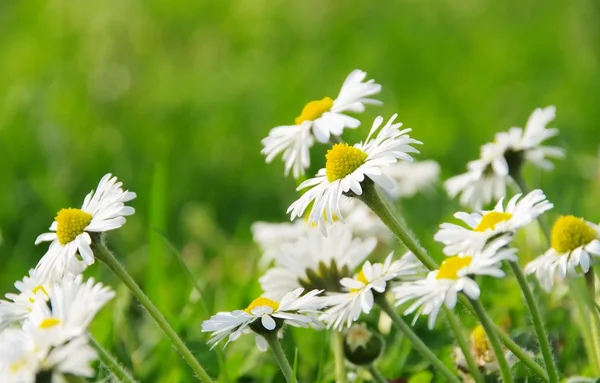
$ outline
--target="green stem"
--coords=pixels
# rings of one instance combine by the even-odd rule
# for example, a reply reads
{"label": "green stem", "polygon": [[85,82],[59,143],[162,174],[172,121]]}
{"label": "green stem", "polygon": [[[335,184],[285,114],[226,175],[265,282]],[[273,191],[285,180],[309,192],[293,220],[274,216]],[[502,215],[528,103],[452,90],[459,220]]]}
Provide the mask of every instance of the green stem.
{"label": "green stem", "polygon": [[461,325],[458,319],[452,310],[449,309],[444,306],[443,309],[446,315],[449,324],[455,335],[458,344],[462,351],[468,366],[471,375],[476,383],[484,383],[485,380],[480,370],[478,365],[475,360],[468,344],[468,342]]}
{"label": "green stem", "polygon": [[332,334],[332,347],[334,356],[335,368],[335,375],[337,383],[347,383],[347,376],[345,366],[345,358],[343,349],[344,345],[343,344],[344,340],[341,332],[333,331]]}
{"label": "green stem", "polygon": [[94,248],[94,253],[97,258],[104,262],[129,289],[136,298],[148,312],[160,328],[161,328],[184,359],[201,380],[208,383],[213,381],[181,339],[168,323],[164,317],[124,268],[101,241],[96,241]]}
{"label": "green stem", "polygon": [[592,367],[594,375],[600,375],[600,368],[596,351],[594,344],[592,333],[592,324],[589,309],[585,295],[587,295],[586,289],[582,284],[580,279],[577,278],[570,281],[569,291],[571,298],[577,309],[581,335],[586,351],[588,358],[588,360]]}
{"label": "green stem", "polygon": [[585,275],[586,284],[587,288],[586,300],[588,301],[588,309],[590,322],[591,332],[592,344],[594,348],[594,353],[597,359],[597,365],[600,365],[600,318],[598,312],[595,308],[595,276],[593,270],[589,270]]}
{"label": "green stem", "polygon": [[98,354],[100,362],[104,365],[119,382],[126,383],[135,383],[137,382],[133,377],[129,371],[115,358],[90,334],[89,336],[89,340],[91,344],[96,350]]}
{"label": "green stem", "polygon": [[372,376],[374,380],[375,381],[379,383],[388,383],[388,381],[377,369],[373,364],[371,364],[368,366],[368,370]]}
{"label": "green stem", "polygon": [[531,289],[527,281],[523,270],[517,262],[508,262],[520,286],[531,315],[533,324],[538,338],[540,347],[544,360],[550,383],[558,383],[558,374],[548,339],[547,333],[540,314],[538,307]]}
{"label": "green stem", "polygon": [[455,374],[451,372],[448,368],[421,340],[413,331],[411,327],[404,322],[390,305],[385,298],[384,295],[380,295],[375,298],[375,301],[384,312],[389,315],[395,325],[409,340],[412,344],[414,348],[418,351],[445,377],[447,382],[460,383],[460,381]]}
{"label": "green stem", "polygon": [[[529,194],[530,190],[527,185],[527,184],[522,175],[522,173],[520,170],[510,174],[511,177],[515,182],[521,193],[524,195]],[[548,243],[550,243],[550,231],[545,221],[542,217],[542,215],[538,215],[537,220],[544,235]]]}
{"label": "green stem", "polygon": [[362,195],[355,196],[366,204],[398,238],[428,269],[432,270],[437,268],[437,264],[418,243],[411,232],[398,220],[392,212],[386,201],[377,190],[373,181],[367,179],[362,182],[363,191]]}
{"label": "green stem", "polygon": [[295,383],[297,382],[290,364],[286,357],[279,340],[276,331],[273,331],[262,334],[266,340],[273,354],[275,359],[279,366],[281,371],[285,378],[288,383]]}
{"label": "green stem", "polygon": [[496,357],[502,377],[503,382],[512,383],[513,379],[500,342],[494,325],[493,323],[487,315],[481,303],[477,300],[471,300],[471,303],[479,320],[485,331]]}

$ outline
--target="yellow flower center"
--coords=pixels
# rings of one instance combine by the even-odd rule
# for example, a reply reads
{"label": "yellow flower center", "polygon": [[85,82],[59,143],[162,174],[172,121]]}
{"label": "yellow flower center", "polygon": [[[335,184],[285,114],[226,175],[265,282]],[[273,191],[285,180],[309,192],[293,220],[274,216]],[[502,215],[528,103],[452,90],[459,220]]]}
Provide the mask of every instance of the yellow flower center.
{"label": "yellow flower center", "polygon": [[469,266],[472,260],[472,256],[463,256],[465,257],[458,256],[454,256],[446,259],[442,262],[439,269],[437,274],[436,279],[458,279],[458,272],[465,267]]}
{"label": "yellow flower center", "polygon": [[506,221],[512,218],[513,215],[511,213],[497,212],[493,211],[488,213],[483,216],[480,222],[473,230],[477,232],[482,232],[488,229],[492,229],[493,230],[498,223]]}
{"label": "yellow flower center", "polygon": [[478,357],[484,357],[489,353],[490,349],[490,345],[485,331],[481,325],[477,325],[472,333],[472,342],[474,350]]}
{"label": "yellow flower center", "polygon": [[551,246],[559,253],[564,253],[572,251],[577,248],[585,245],[597,238],[597,234],[595,230],[582,219],[570,215],[568,216],[562,216],[557,219],[552,229],[551,236]]}
{"label": "yellow flower center", "polygon": [[248,312],[246,313],[251,313],[254,308],[262,306],[267,306],[272,308],[274,313],[278,308],[279,307],[279,303],[270,299],[263,297],[259,297],[250,303],[250,304],[244,311]]}
{"label": "yellow flower center", "polygon": [[339,143],[334,145],[332,149],[328,150],[326,157],[326,173],[327,179],[331,182],[341,179],[345,177],[353,172],[364,163],[368,156],[366,153],[359,149],[344,143]]}
{"label": "yellow flower center", "polygon": [[[49,295],[45,288],[41,285],[38,285],[32,289],[32,294],[35,295],[36,295],[38,291],[40,291],[45,295],[48,297],[49,297]],[[29,299],[30,303],[34,303],[34,298],[30,297]]]}
{"label": "yellow flower center", "polygon": [[[369,282],[365,276],[362,270],[358,273],[358,274],[356,278],[359,281],[365,284],[365,285],[369,284]],[[352,288],[351,287],[350,292],[357,292],[361,290],[361,288]]]}
{"label": "yellow flower center", "polygon": [[10,365],[10,372],[13,374],[15,374],[25,366],[27,362],[26,359],[23,358],[18,360],[17,361]]}
{"label": "yellow flower center", "polygon": [[312,121],[320,117],[324,113],[330,110],[333,104],[333,100],[329,97],[325,97],[322,99],[309,102],[306,104],[301,113],[295,120],[295,124],[298,125],[305,121]]}
{"label": "yellow flower center", "polygon": [[47,329],[55,326],[59,324],[60,322],[60,320],[56,318],[50,317],[52,318],[47,318],[42,321],[39,326],[42,329]]}
{"label": "yellow flower center", "polygon": [[56,231],[59,243],[64,245],[74,240],[79,235],[83,233],[85,228],[89,225],[92,219],[92,215],[82,210],[73,208],[69,208],[65,209],[61,209],[58,213],[55,219],[57,222],[57,229]]}

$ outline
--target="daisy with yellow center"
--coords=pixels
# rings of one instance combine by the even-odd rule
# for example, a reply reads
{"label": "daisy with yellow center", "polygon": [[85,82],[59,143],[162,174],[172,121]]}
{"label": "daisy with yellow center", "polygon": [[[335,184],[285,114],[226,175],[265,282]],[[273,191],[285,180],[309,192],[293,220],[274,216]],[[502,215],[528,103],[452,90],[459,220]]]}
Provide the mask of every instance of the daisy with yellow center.
{"label": "daisy with yellow center", "polygon": [[585,273],[589,271],[595,257],[600,257],[600,226],[574,216],[561,216],[556,220],[551,232],[551,247],[541,256],[529,263],[525,268],[526,273],[535,274],[543,288],[548,291],[552,288],[557,270],[559,276],[563,279],[569,276],[577,275],[579,269]]}
{"label": "daisy with yellow center", "polygon": [[517,261],[516,249],[509,249],[505,247],[509,241],[505,238],[498,238],[486,246],[483,251],[470,255],[459,255],[446,258],[441,264],[439,269],[429,272],[426,278],[418,281],[404,283],[393,288],[392,291],[396,299],[396,306],[401,305],[410,301],[414,301],[404,312],[404,316],[416,312],[413,325],[421,314],[429,315],[428,326],[431,330],[443,305],[450,309],[455,307],[459,293],[461,292],[471,299],[478,299],[480,295],[480,289],[474,278],[479,275],[501,278],[506,274],[501,270],[502,261]]}
{"label": "daisy with yellow center", "polygon": [[220,312],[202,323],[202,332],[212,332],[211,338],[208,342],[212,349],[225,338],[228,338],[225,346],[230,342],[238,339],[242,334],[254,331],[256,335],[255,339],[257,347],[262,351],[267,350],[267,343],[262,334],[273,331],[277,331],[285,324],[298,327],[306,327],[312,324],[318,324],[314,318],[314,316],[322,306],[322,298],[318,297],[322,290],[313,290],[303,295],[304,289],[300,288],[286,294],[279,300],[274,300],[263,296],[256,299],[244,309],[230,312]]}
{"label": "daisy with yellow center", "polygon": [[79,274],[85,267],[94,263],[94,255],[91,248],[92,240],[90,233],[101,233],[121,227],[126,221],[125,217],[134,214],[135,210],[124,204],[136,198],[136,194],[122,189],[122,182],[117,182],[117,178],[107,174],[101,179],[95,192],[91,191],[86,197],[81,209],[71,208],[61,209],[50,227],[51,232],[39,235],[34,244],[46,241],[51,241],[50,248],[35,268],[45,277],[57,281],[67,274]]}
{"label": "daisy with yellow center", "polygon": [[391,280],[405,280],[423,271],[423,266],[410,251],[398,260],[393,260],[393,253],[389,254],[384,263],[378,263],[372,264],[368,261],[364,263],[360,271],[352,278],[343,278],[340,283],[346,293],[329,293],[324,299],[325,306],[330,306],[321,317],[328,327],[340,331],[345,327],[350,327],[353,322],[357,321],[362,313],[368,314],[374,305],[374,293],[383,294],[389,286]]}
{"label": "daisy with yellow center", "polygon": [[32,269],[29,271],[29,275],[24,277],[22,281],[17,281],[14,285],[19,292],[18,294],[9,293],[5,295],[8,300],[0,300],[0,330],[13,323],[23,320],[32,310],[35,301],[40,300],[44,302],[48,301],[52,290],[50,284],[40,276],[39,272]]}
{"label": "daisy with yellow center", "polygon": [[434,236],[435,240],[445,245],[444,253],[448,255],[455,254],[469,254],[480,252],[490,239],[499,235],[507,235],[511,236],[520,228],[526,226],[546,211],[553,207],[541,190],[537,189],[529,193],[520,200],[521,194],[518,194],[511,198],[504,209],[503,198],[497,204],[493,210],[474,213],[458,212],[454,216],[470,227],[447,223],[440,224],[440,229]]}
{"label": "daisy with yellow center", "polygon": [[328,143],[331,135],[340,136],[345,128],[357,128],[360,124],[359,120],[346,114],[350,112],[359,113],[364,112],[366,104],[381,105],[380,101],[370,98],[381,91],[381,85],[377,84],[372,80],[365,81],[366,73],[360,70],[355,70],[348,75],[344,82],[339,94],[336,99],[328,97],[308,102],[294,121],[295,125],[280,126],[272,129],[267,137],[262,140],[263,148],[261,153],[266,155],[266,162],[269,163],[281,153],[285,164],[285,175],[287,176],[291,170],[294,178],[299,178],[310,165],[310,158],[309,149],[313,146],[315,138],[322,143]]}
{"label": "daisy with yellow center", "polygon": [[[315,201],[309,216],[309,222],[317,224],[325,234],[325,222],[334,223],[334,216],[343,221],[344,218],[340,208],[340,202],[344,194],[351,193],[361,196],[363,192],[361,184],[367,179],[387,190],[393,189],[394,185],[393,181],[383,173],[382,169],[395,163],[399,160],[412,161],[412,157],[407,153],[419,153],[411,144],[421,144],[407,135],[410,129],[400,130],[402,123],[394,123],[396,114],[382,127],[383,117],[377,117],[365,142],[352,146],[342,143],[334,145],[328,152],[326,156],[326,166],[317,173],[316,177],[305,181],[297,189],[311,188],[288,208],[292,220],[303,215],[308,206]],[[380,130],[376,137],[372,137],[377,130]]]}

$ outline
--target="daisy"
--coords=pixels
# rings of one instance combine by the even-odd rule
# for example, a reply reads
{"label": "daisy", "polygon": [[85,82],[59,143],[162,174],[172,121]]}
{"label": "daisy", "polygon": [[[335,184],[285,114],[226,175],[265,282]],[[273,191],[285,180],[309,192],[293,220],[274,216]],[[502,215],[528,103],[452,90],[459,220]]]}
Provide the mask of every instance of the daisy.
{"label": "daisy", "polygon": [[349,327],[358,319],[361,313],[368,314],[373,307],[374,299],[374,290],[376,294],[384,294],[390,280],[416,275],[424,270],[423,266],[411,252],[407,253],[400,259],[393,261],[393,251],[388,256],[383,264],[379,263],[371,264],[368,260],[364,264],[359,273],[352,278],[343,278],[340,283],[346,293],[332,293],[323,299],[324,305],[329,307],[321,317],[328,327],[340,331],[345,327]]}
{"label": "daisy", "polygon": [[225,346],[230,342],[238,339],[243,334],[253,331],[257,334],[255,340],[258,348],[262,351],[267,350],[267,343],[262,335],[272,331],[277,331],[286,324],[298,327],[306,327],[311,324],[318,324],[313,316],[322,306],[321,298],[317,297],[323,290],[313,290],[302,295],[304,289],[300,288],[284,295],[281,300],[274,300],[264,297],[256,298],[245,310],[236,310],[232,312],[220,312],[202,323],[202,332],[212,332],[211,338],[208,342],[212,349],[225,338],[228,337]]}
{"label": "daisy", "polygon": [[537,189],[531,192],[519,200],[522,194],[518,194],[510,199],[505,210],[502,198],[497,204],[493,210],[470,214],[463,212],[456,213],[454,217],[463,221],[470,228],[450,223],[444,223],[440,225],[440,230],[435,234],[434,239],[446,245],[443,252],[448,255],[465,253],[472,254],[481,251],[489,239],[504,234],[514,234],[516,230],[527,225],[543,213],[553,207],[541,190]]}
{"label": "daisy", "polygon": [[123,204],[136,198],[136,193],[122,190],[122,183],[107,173],[100,181],[96,191],[91,191],[86,197],[81,209],[69,208],[60,210],[50,228],[51,232],[39,235],[34,244],[46,241],[52,241],[47,252],[39,262],[36,268],[42,276],[57,280],[70,270],[73,272],[73,261],[80,257],[86,266],[94,263],[94,255],[91,248],[92,238],[97,233],[101,233],[121,227],[126,221],[125,217],[134,214],[135,209]]}
{"label": "daisy", "polygon": [[396,306],[415,300],[404,312],[404,316],[416,312],[413,324],[421,314],[429,315],[428,326],[431,330],[443,305],[450,309],[454,308],[457,301],[458,293],[462,292],[471,299],[479,299],[480,289],[477,283],[473,278],[478,275],[486,275],[500,278],[506,276],[501,267],[501,262],[505,260],[510,261],[517,261],[516,249],[501,248],[507,244],[507,240],[500,238],[489,244],[482,252],[471,255],[460,255],[446,258],[438,270],[431,271],[425,279],[402,284],[392,289],[397,301]]}
{"label": "daisy", "polygon": [[360,124],[359,120],[346,114],[350,112],[360,113],[364,111],[367,104],[378,105],[383,103],[369,97],[378,94],[381,90],[381,85],[377,84],[372,80],[365,81],[366,73],[357,69],[350,73],[343,84],[339,94],[335,100],[329,97],[307,103],[293,125],[281,126],[274,128],[270,131],[269,136],[262,140],[263,148],[260,153],[266,155],[266,162],[270,163],[276,156],[283,152],[282,157],[285,163],[285,176],[292,170],[294,178],[299,178],[310,165],[310,157],[309,150],[314,143],[315,137],[319,142],[328,143],[331,135],[340,136],[345,128],[357,128]]}
{"label": "daisy", "polygon": [[334,222],[334,215],[343,221],[343,217],[340,207],[340,201],[344,193],[352,192],[356,195],[362,195],[363,191],[361,185],[367,178],[385,189],[390,190],[394,187],[393,181],[380,170],[395,163],[400,159],[411,162],[413,158],[407,153],[419,153],[410,144],[421,144],[407,135],[410,129],[400,130],[401,123],[393,124],[396,114],[381,128],[376,138],[370,138],[382,126],[383,117],[377,117],[365,143],[360,143],[353,146],[346,144],[336,144],[327,153],[326,167],[320,170],[315,178],[309,179],[300,184],[299,189],[311,188],[288,208],[292,220],[297,217],[301,217],[310,203],[315,201],[308,219],[310,223],[316,223],[325,234],[325,222]]}
{"label": "daisy", "polygon": [[430,161],[408,162],[400,162],[382,169],[382,172],[394,181],[394,188],[386,192],[394,201],[400,198],[408,198],[432,186],[438,179],[440,168],[439,164],[435,161],[429,160]]}
{"label": "daisy", "polygon": [[328,237],[323,236],[319,230],[307,230],[294,242],[285,244],[281,247],[274,264],[259,280],[266,297],[273,299],[279,299],[286,293],[301,287],[309,289],[324,289],[330,291],[341,291],[339,283],[342,278],[351,276],[354,270],[372,253],[378,241],[374,238],[361,239],[353,236],[350,226],[337,222],[331,226]]}
{"label": "daisy", "polygon": [[551,247],[541,256],[526,265],[525,270],[527,274],[535,274],[543,288],[548,291],[552,288],[556,272],[563,279],[570,275],[575,275],[580,267],[585,274],[589,271],[594,257],[600,257],[600,226],[573,216],[561,216],[556,220],[551,232]]}
{"label": "daisy", "polygon": [[0,300],[0,330],[13,323],[23,320],[31,311],[36,300],[48,301],[52,291],[49,283],[40,277],[39,272],[31,269],[28,276],[25,276],[22,281],[17,281],[14,285],[19,292],[18,294],[9,293],[5,295],[8,300]]}

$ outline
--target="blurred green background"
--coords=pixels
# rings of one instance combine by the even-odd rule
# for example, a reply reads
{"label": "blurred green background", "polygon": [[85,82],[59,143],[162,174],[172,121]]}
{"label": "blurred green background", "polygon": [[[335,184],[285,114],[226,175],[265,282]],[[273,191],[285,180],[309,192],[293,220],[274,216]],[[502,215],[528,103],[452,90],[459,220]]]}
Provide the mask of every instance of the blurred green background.
{"label": "blurred green background", "polygon": [[[551,142],[566,149],[567,156],[551,174],[527,168],[530,184],[542,186],[557,208],[549,214],[570,213],[598,222],[600,110],[600,4],[596,1],[432,1],[402,0],[393,2],[304,0],[295,2],[255,0],[204,1],[170,0],[77,2],[64,0],[1,1],[0,6],[0,90],[0,291],[7,292],[45,252],[46,246],[33,247],[35,236],[46,231],[59,208],[79,205],[105,172],[113,172],[139,197],[131,204],[138,210],[125,227],[109,235],[109,243],[215,376],[219,368],[213,353],[208,353],[199,325],[207,317],[178,261],[179,253],[204,289],[209,313],[245,307],[259,292],[258,249],[251,243],[250,224],[255,220],[284,221],[286,208],[295,198],[294,179],[284,179],[281,160],[267,166],[260,154],[261,140],[273,126],[291,123],[307,101],[336,95],[346,74],[358,67],[383,86],[383,108],[370,108],[361,117],[364,128],[348,133],[348,141],[363,139],[374,116],[396,114],[423,144],[419,159],[434,159],[442,163],[442,179],[463,172],[466,161],[477,158],[480,145],[493,139],[494,132],[524,125],[533,108],[556,104],[560,135]],[[119,283],[101,264],[88,271],[119,291],[118,297],[94,324],[93,333],[145,382],[191,382],[190,372]],[[458,208],[439,187],[437,192],[407,201],[402,210],[424,243],[439,252],[431,237],[438,224]],[[257,353],[249,336],[226,348],[228,379],[242,377],[249,382],[280,380],[269,355]],[[324,377],[331,370],[323,338],[304,331],[299,344],[301,378],[310,382],[322,366]],[[502,289],[489,293],[490,310],[498,322],[510,316],[522,326],[528,325],[518,291],[512,290],[509,300]],[[560,356],[563,370],[572,374],[583,370],[584,361],[572,361],[571,355]],[[382,368],[389,377],[404,374],[391,355]],[[561,303],[548,321],[559,325],[570,306]],[[319,145],[313,152],[313,171],[322,165],[326,148]],[[577,352],[578,331],[564,329],[555,336],[575,337],[569,347]],[[545,247],[541,244],[524,255],[534,256]],[[452,340],[448,337],[439,341],[448,348]]]}

